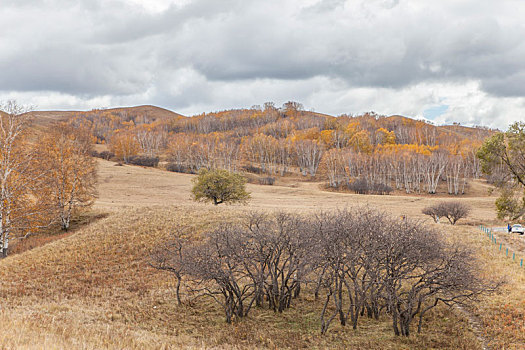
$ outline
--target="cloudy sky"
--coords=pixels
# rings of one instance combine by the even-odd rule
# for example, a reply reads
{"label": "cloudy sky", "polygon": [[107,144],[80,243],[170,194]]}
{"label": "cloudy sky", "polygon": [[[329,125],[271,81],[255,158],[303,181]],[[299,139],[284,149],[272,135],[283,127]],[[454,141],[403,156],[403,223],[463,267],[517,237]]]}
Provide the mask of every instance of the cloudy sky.
{"label": "cloudy sky", "polygon": [[301,102],[308,109],[335,115],[374,111],[381,114],[398,114],[434,120],[438,123],[457,122],[504,128],[512,121],[525,119],[525,0],[511,0],[197,0],[0,0],[0,100],[15,99],[20,103],[33,105],[40,109],[77,109],[154,104],[188,115],[232,108],[247,107],[273,100],[278,106],[289,100]]}

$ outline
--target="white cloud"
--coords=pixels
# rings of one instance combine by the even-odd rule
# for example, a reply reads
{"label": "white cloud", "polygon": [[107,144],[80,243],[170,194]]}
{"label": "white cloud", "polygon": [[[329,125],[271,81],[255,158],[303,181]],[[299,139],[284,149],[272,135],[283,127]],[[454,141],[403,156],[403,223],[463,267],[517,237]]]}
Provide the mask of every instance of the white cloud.
{"label": "white cloud", "polygon": [[24,103],[35,104],[47,109],[89,108],[116,105],[157,104],[189,115],[206,111],[249,106],[271,100],[279,104],[288,100],[296,100],[317,111],[335,114],[371,111],[420,117],[430,107],[444,104],[450,107],[437,121],[489,125],[503,128],[512,121],[523,117],[525,110],[525,49],[524,2],[515,0],[491,2],[445,0],[437,2],[430,0],[411,1],[383,0],[346,1],[342,0],[127,0],[46,0],[2,0],[0,11],[0,99],[15,95]]}

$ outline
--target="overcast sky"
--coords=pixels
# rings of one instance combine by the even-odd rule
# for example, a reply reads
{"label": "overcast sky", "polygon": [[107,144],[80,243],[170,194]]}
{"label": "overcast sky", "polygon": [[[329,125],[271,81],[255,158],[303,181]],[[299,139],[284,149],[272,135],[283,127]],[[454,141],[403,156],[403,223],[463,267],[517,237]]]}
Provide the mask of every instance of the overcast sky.
{"label": "overcast sky", "polygon": [[0,100],[15,99],[20,103],[33,105],[40,109],[76,109],[153,104],[187,115],[233,108],[248,107],[270,101],[280,105],[289,100],[301,102],[306,108],[334,115],[374,111],[381,114],[400,114],[418,118],[425,117],[440,123],[458,122],[504,128],[513,121],[525,119],[525,0],[515,0],[244,0],[0,0]]}

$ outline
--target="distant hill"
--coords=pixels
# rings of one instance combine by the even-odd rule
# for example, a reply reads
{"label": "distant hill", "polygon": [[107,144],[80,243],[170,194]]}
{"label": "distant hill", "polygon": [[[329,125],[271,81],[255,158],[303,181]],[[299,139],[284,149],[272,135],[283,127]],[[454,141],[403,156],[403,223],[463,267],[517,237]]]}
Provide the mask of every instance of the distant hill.
{"label": "distant hill", "polygon": [[77,125],[84,125],[91,129],[100,142],[107,142],[115,130],[130,130],[139,125],[164,125],[171,133],[201,134],[218,133],[224,138],[234,136],[239,137],[260,133],[280,139],[292,135],[312,139],[320,139],[320,132],[331,133],[336,131],[346,133],[346,137],[350,139],[353,132],[361,130],[365,132],[373,146],[382,143],[382,130],[394,133],[396,144],[407,144],[452,146],[465,142],[479,143],[495,131],[485,127],[468,127],[457,124],[449,125],[435,125],[428,121],[414,119],[399,115],[384,116],[372,112],[359,115],[342,115],[337,117],[321,113],[292,108],[248,109],[235,109],[199,114],[189,118],[164,108],[150,105],[95,109],[88,111],[33,111],[28,113],[34,118],[35,127],[42,128],[58,121],[70,121]]}
{"label": "distant hill", "polygon": [[38,125],[43,126],[48,125],[54,122],[66,121],[82,114],[97,113],[95,112],[102,111],[118,114],[139,115],[147,116],[150,118],[156,120],[185,117],[182,115],[163,108],[150,105],[141,105],[143,106],[127,107],[121,107],[106,109],[97,109],[89,111],[34,111],[27,113],[34,118],[34,122]]}

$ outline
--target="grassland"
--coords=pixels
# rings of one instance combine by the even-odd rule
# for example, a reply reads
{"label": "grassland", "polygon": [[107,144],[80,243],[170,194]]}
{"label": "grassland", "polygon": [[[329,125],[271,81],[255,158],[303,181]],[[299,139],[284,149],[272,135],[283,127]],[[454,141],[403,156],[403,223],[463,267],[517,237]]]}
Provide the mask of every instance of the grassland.
{"label": "grassland", "polygon": [[[192,176],[130,166],[116,166],[110,162],[100,161],[100,195],[93,210],[93,220],[88,220],[66,235],[56,236],[51,232],[33,239],[43,241],[1,261],[0,310],[0,348],[56,349],[235,348],[336,348],[369,349],[481,349],[484,342],[496,349],[522,349],[525,342],[525,271],[502,254],[475,228],[476,224],[495,222],[492,197],[487,196],[483,183],[474,184],[474,195],[458,199],[473,206],[472,216],[456,228],[445,224],[438,226],[448,238],[470,245],[479,252],[479,262],[485,275],[505,278],[508,282],[500,294],[488,298],[471,310],[467,310],[467,314],[441,307],[431,314],[421,334],[405,339],[394,336],[387,317],[378,321],[364,320],[356,332],[336,325],[325,337],[320,335],[315,303],[306,292],[295,308],[277,315],[267,310],[256,310],[246,319],[231,325],[225,324],[220,307],[207,299],[198,299],[193,306],[176,306],[172,277],[149,267],[148,256],[154,247],[168,237],[176,225],[192,225],[196,235],[222,221],[231,219],[248,210],[281,210],[304,212],[320,209],[325,210],[357,204],[367,204],[401,215],[423,218],[420,213],[421,208],[440,199],[433,197],[395,196],[363,196],[322,191],[318,183],[283,182],[280,186],[248,185],[253,197],[248,205],[216,206],[192,203],[189,190]],[[479,319],[480,325],[472,327],[472,319]]]}

